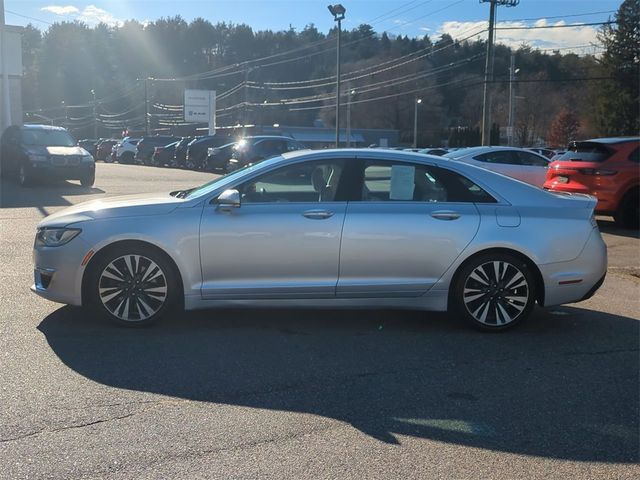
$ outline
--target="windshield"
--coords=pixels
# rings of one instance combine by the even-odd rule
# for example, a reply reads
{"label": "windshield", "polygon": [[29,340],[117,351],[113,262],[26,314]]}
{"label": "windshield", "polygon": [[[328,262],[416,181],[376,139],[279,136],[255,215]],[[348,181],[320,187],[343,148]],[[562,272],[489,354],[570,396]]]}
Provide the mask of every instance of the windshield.
{"label": "windshield", "polygon": [[273,157],[268,160],[259,160],[251,164],[249,164],[231,173],[226,174],[198,187],[188,190],[184,196],[186,199],[194,198],[212,191],[229,184],[248,173],[260,167],[269,165],[279,161],[283,158],[278,156],[279,157]]}
{"label": "windshield", "polygon": [[22,142],[24,145],[37,146],[60,146],[71,147],[76,145],[76,142],[67,131],[63,130],[45,129],[29,129],[27,130],[22,130],[21,135]]}

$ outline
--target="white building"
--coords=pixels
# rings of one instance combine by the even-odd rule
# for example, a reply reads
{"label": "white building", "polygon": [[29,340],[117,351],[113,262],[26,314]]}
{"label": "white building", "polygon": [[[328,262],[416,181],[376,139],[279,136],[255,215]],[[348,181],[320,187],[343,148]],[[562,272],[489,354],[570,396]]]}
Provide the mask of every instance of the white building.
{"label": "white building", "polygon": [[10,124],[22,124],[23,118],[21,87],[21,80],[23,72],[22,61],[22,46],[21,41],[22,31],[21,27],[5,25],[4,37],[5,45],[0,45],[3,49],[6,56],[5,62],[9,78],[9,86],[10,120],[5,119],[5,101],[3,83],[5,76],[2,67],[2,62],[0,62],[0,133]]}

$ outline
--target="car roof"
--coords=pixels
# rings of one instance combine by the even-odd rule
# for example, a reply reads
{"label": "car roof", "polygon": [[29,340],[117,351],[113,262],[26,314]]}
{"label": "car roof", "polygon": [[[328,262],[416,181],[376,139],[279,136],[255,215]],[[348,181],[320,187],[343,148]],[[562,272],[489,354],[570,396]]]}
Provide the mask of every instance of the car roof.
{"label": "car roof", "polygon": [[577,141],[574,143],[589,142],[608,144],[612,144],[631,142],[640,142],[640,137],[633,137],[617,137],[599,138]]}
{"label": "car roof", "polygon": [[47,125],[37,124],[25,124],[27,125],[22,125],[20,128],[24,130],[49,130],[66,131],[66,129],[62,127],[58,126]]}
{"label": "car roof", "polygon": [[259,139],[277,139],[284,140],[282,139],[291,140],[295,140],[291,137],[279,135],[259,135],[257,136],[247,136],[242,138],[245,139],[250,139],[254,140]]}

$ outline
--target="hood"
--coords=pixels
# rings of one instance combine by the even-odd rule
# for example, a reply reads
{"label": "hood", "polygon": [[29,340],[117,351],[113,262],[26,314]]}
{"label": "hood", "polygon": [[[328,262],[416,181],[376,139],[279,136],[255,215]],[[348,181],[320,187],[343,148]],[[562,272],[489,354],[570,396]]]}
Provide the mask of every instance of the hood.
{"label": "hood", "polygon": [[49,147],[44,147],[47,153],[51,155],[90,155],[87,151],[81,147],[77,146],[68,147],[60,146],[47,146]]}
{"label": "hood", "polygon": [[157,215],[167,214],[185,202],[184,199],[174,197],[166,193],[158,193],[154,194],[140,194],[114,197],[95,200],[78,204],[61,210],[45,218],[39,223],[37,227],[61,227],[79,222],[97,219]]}

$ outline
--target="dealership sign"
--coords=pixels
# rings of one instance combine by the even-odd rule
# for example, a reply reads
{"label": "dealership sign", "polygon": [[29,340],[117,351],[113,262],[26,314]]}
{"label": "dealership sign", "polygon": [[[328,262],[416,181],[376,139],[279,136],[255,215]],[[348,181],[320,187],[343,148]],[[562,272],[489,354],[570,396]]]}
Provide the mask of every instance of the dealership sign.
{"label": "dealership sign", "polygon": [[216,91],[200,90],[185,90],[184,95],[184,122],[208,123],[210,134],[215,131],[215,119],[216,95]]}

